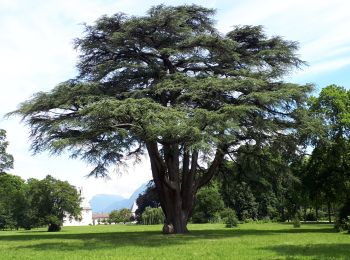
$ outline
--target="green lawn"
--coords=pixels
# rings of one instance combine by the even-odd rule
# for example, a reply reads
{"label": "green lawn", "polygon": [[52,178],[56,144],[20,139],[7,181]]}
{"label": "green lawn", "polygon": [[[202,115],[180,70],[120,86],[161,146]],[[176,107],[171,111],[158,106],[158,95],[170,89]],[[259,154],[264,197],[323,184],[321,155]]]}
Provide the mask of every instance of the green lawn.
{"label": "green lawn", "polygon": [[161,226],[131,226],[117,225],[78,227],[64,227],[60,233],[48,233],[43,230],[21,231],[0,231],[0,259],[350,259],[350,235],[342,233],[334,233],[332,225],[325,224],[304,224],[298,229],[293,228],[291,224],[283,224],[271,223],[263,224],[250,223],[241,225],[238,229],[227,229],[221,224],[188,225],[192,233],[184,235],[172,235],[168,236],[160,234]]}

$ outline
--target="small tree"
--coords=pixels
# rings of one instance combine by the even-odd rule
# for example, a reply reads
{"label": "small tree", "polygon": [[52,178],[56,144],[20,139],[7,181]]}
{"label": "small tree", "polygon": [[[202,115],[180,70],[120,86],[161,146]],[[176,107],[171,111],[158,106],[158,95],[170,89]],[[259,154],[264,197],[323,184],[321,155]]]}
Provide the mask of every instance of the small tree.
{"label": "small tree", "polygon": [[28,180],[29,189],[27,194],[32,212],[33,221],[37,226],[44,225],[48,225],[48,231],[59,231],[63,223],[65,217],[78,219],[80,218],[81,210],[80,206],[81,198],[79,193],[75,187],[71,185],[66,181],[61,181],[56,179],[49,175],[42,180],[32,179]]}
{"label": "small tree", "polygon": [[164,215],[161,208],[156,208],[146,207],[145,211],[142,214],[142,223],[146,225],[149,225],[160,224],[164,223]]}
{"label": "small tree", "polygon": [[239,222],[235,212],[233,209],[229,208],[225,208],[221,213],[221,217],[224,222],[225,223],[227,228],[230,228],[237,227]]}

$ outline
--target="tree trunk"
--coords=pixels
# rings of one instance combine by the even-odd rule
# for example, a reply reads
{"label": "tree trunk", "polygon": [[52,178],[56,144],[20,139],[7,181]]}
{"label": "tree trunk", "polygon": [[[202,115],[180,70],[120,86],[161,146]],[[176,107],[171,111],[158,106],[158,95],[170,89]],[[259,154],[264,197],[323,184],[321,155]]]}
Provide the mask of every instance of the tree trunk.
{"label": "tree trunk", "polygon": [[176,188],[169,187],[165,184],[161,182],[155,182],[158,193],[163,211],[165,216],[165,220],[163,228],[163,234],[184,233],[188,233],[187,224],[188,220],[192,211],[195,191],[192,189],[196,188],[192,186],[188,193],[181,193],[180,188],[175,184]]}
{"label": "tree trunk", "polygon": [[183,208],[183,204],[184,204],[182,199],[181,196],[179,196],[178,192],[172,192],[173,194],[167,197],[171,200],[168,201],[168,206],[167,204],[165,208],[166,210],[165,214],[166,216],[165,222],[163,228],[163,233],[166,234],[178,233],[182,234],[188,232],[187,225],[189,214],[191,210],[191,209],[187,208]]}
{"label": "tree trunk", "polygon": [[162,152],[159,152],[157,142],[150,141],[146,143],[147,148],[150,159],[153,178],[159,198],[161,206],[165,216],[165,221],[163,229],[163,233],[167,234],[178,233],[188,233],[187,224],[188,220],[191,216],[194,203],[195,196],[198,189],[209,182],[217,170],[224,157],[223,149],[217,149],[214,160],[208,169],[199,176],[196,176],[197,172],[198,158],[198,151],[188,151],[184,146],[182,153],[182,167],[180,170],[180,152],[179,145],[162,145]]}
{"label": "tree trunk", "polygon": [[328,219],[329,223],[333,222],[331,220],[331,206],[330,201],[327,202],[328,214]]}
{"label": "tree trunk", "polygon": [[54,223],[50,223],[48,227],[48,232],[57,232],[61,230],[61,226],[58,224]]}

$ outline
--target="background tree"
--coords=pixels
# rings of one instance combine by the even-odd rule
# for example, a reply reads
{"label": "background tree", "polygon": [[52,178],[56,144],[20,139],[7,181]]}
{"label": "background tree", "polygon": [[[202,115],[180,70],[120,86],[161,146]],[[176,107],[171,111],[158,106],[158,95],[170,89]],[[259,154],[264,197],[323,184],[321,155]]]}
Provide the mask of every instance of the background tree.
{"label": "background tree", "polygon": [[255,199],[253,192],[248,184],[243,180],[239,178],[238,173],[236,168],[237,166],[234,162],[230,161],[225,161],[220,168],[219,183],[220,181],[220,192],[222,196],[225,206],[232,209],[236,212],[237,216],[240,220],[244,220],[247,218],[257,219],[258,204]]}
{"label": "background tree", "polygon": [[113,210],[109,215],[109,220],[112,222],[117,223],[124,222],[122,223],[130,222],[130,221],[132,217],[132,213],[130,209],[124,208],[123,209],[117,210]]}
{"label": "background tree", "polygon": [[295,143],[281,139],[261,147],[257,145],[248,144],[240,147],[238,155],[231,161],[226,161],[221,165],[218,180],[221,186],[220,190],[226,206],[235,210],[239,219],[243,220],[247,218],[258,219],[263,219],[267,218],[272,219],[285,220],[296,212],[299,207],[299,200],[295,188],[300,181],[296,177],[292,168],[293,163],[300,160],[295,148]]}
{"label": "background tree", "polygon": [[29,200],[31,210],[32,222],[37,226],[48,225],[48,231],[59,231],[63,223],[65,217],[72,219],[72,218],[79,219],[81,211],[80,205],[81,199],[80,195],[74,186],[70,185],[69,182],[57,180],[49,175],[42,180],[32,179],[28,179],[28,191],[27,195]]}
{"label": "background tree", "polygon": [[193,213],[192,220],[195,223],[203,223],[214,222],[218,220],[220,216],[220,212],[224,209],[224,203],[218,189],[218,185],[213,185],[208,187],[204,187],[197,192],[196,198],[196,202]]}
{"label": "background tree", "polygon": [[13,168],[13,160],[14,162],[13,156],[7,153],[6,150],[8,146],[8,142],[6,140],[6,131],[2,129],[0,129],[0,174],[4,172],[6,170]]}
{"label": "background tree", "polygon": [[145,191],[141,194],[140,194],[136,200],[137,208],[135,212],[136,220],[141,223],[141,217],[143,213],[147,207],[155,208],[159,208],[160,207],[160,203],[157,191],[153,181],[150,181]]}
{"label": "background tree", "polygon": [[333,206],[350,205],[345,201],[350,200],[350,144],[349,140],[350,134],[350,91],[335,85],[331,85],[321,90],[319,97],[311,98],[311,111],[316,118],[321,118],[323,127],[321,131],[313,136],[314,149],[308,163],[309,182],[313,182],[313,186],[320,192],[312,194],[323,199],[327,204],[329,221],[331,221],[331,205],[333,201]]}
{"label": "background tree", "polygon": [[137,156],[147,151],[150,159],[153,178],[165,216],[164,232],[184,233],[193,207],[196,192],[213,178],[226,155],[237,154],[237,147],[243,143],[255,142],[262,147],[269,140],[286,135],[295,138],[295,130],[303,121],[304,113],[302,109],[311,87],[282,82],[282,76],[304,63],[296,56],[297,44],[278,37],[266,37],[261,26],[238,26],[226,34],[216,31],[212,18],[214,10],[194,5],[170,7],[160,5],[150,9],[145,16],[137,17],[118,14],[108,17],[103,15],[94,25],[86,26],[85,35],[74,42],[80,53],[77,78],[62,83],[48,93],[38,93],[29,101],[22,103],[16,112],[31,126],[32,149],[36,152],[47,150],[57,154],[67,149],[72,152],[73,157],[80,157],[97,166],[90,175],[104,176],[109,167],[133,155]]}
{"label": "background tree", "polygon": [[15,228],[17,229],[20,227],[28,228],[27,218],[28,206],[28,202],[26,198],[26,188],[24,180],[17,176],[9,174],[3,173],[0,176],[0,229],[11,229]]}
{"label": "background tree", "polygon": [[161,224],[164,223],[164,214],[161,208],[156,208],[146,207],[146,208],[142,214],[142,224],[147,225]]}

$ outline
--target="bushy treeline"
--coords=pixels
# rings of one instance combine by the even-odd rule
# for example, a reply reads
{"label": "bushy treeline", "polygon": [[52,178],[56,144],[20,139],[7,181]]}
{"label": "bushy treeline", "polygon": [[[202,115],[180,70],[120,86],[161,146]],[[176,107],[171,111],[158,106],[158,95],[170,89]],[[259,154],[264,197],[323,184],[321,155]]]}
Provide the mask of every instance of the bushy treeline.
{"label": "bushy treeline", "polygon": [[60,230],[65,217],[79,219],[81,210],[80,205],[81,198],[76,188],[65,181],[58,180],[48,175],[45,179],[39,180],[33,178],[26,181],[17,176],[5,173],[0,173],[0,229],[20,229],[18,228],[30,229],[36,227],[48,226],[48,231],[56,231]]}

